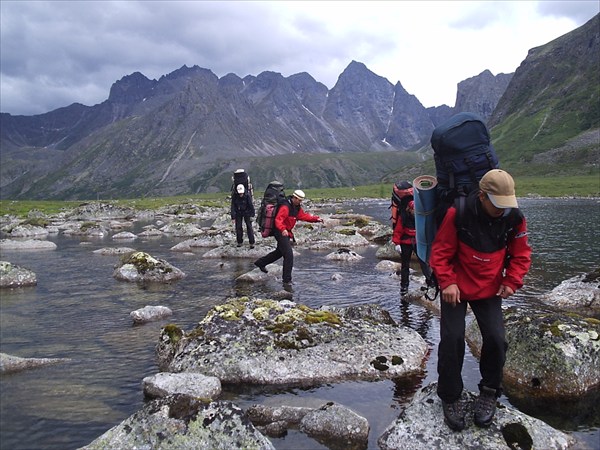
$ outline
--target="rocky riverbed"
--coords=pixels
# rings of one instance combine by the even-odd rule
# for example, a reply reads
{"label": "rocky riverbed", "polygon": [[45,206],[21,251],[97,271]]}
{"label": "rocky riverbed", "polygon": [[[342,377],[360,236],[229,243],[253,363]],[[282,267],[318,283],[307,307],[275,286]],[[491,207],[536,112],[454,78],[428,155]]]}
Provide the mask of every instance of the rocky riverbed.
{"label": "rocky riverbed", "polygon": [[[416,332],[397,325],[385,310],[373,305],[356,308],[311,308],[293,301],[293,295],[283,291],[270,298],[234,297],[211,310],[205,317],[197,317],[198,327],[187,332],[175,324],[165,326],[157,340],[157,357],[162,375],[203,377],[197,385],[248,384],[306,386],[350,380],[398,379],[421,371],[431,349]],[[149,399],[146,407],[90,444],[88,448],[130,448],[149,445],[153,448],[179,448],[203,442],[211,448],[217,442],[247,448],[273,448],[266,435],[282,433],[295,427],[329,448],[336,448],[336,442],[347,448],[365,448],[369,428],[368,421],[345,406],[336,403],[297,410],[284,404],[267,410],[257,406],[246,411],[219,398],[221,389],[186,392],[192,381],[179,382],[153,390],[143,388]],[[102,252],[120,257],[113,276],[118,280],[139,284],[176,282],[187,275],[167,261],[134,249],[137,238],[167,234],[180,236],[182,241],[171,249],[178,253],[206,247],[205,257],[223,261],[255,258],[266,251],[269,241],[265,241],[260,249],[234,248],[230,221],[224,208],[190,208],[185,205],[167,210],[141,213],[100,204],[86,206],[48,218],[46,227],[29,225],[15,218],[2,217],[0,250],[43,251],[51,249],[44,237],[56,233],[89,237],[106,236],[116,243]],[[507,362],[506,390],[527,388],[550,398],[585,396],[598,387],[599,323],[597,318],[599,290],[597,276],[593,272],[567,281],[540,298],[555,309],[557,315],[520,316],[508,311],[510,353]],[[468,431],[457,437],[439,426],[441,411],[431,384],[422,388],[395,423],[378,440],[380,448],[396,448],[417,431],[411,423],[416,420],[433,431],[414,443],[414,448],[466,446],[489,445],[526,445],[530,441],[534,448],[568,448],[574,445],[572,438],[510,408],[503,409],[494,429]],[[298,249],[326,250],[326,259],[351,262],[358,259],[355,250],[368,245],[379,245],[378,258],[392,276],[397,268],[397,256],[389,242],[389,227],[361,214],[329,213],[323,226],[298,224]],[[3,290],[36,285],[34,272],[3,260],[0,273]],[[67,361],[60,358],[23,358],[2,354],[2,372],[13,372]],[[170,316],[168,309],[155,304],[154,308],[132,311],[132,321],[142,323]],[[414,273],[410,301],[436,311],[439,303],[426,301],[420,288],[424,280]],[[268,275],[252,269],[239,278],[245,282],[259,283],[280,273],[275,265]],[[138,235],[121,231],[140,219],[155,221]],[[470,331],[469,342],[475,355],[478,349],[477,330]],[[223,430],[238,430],[226,441]],[[465,391],[465,400],[468,404],[474,394]],[[519,343],[534,342],[535,350]],[[524,338],[525,329],[533,333]],[[165,437],[156,441],[157,433]],[[538,358],[530,358],[533,350]]]}

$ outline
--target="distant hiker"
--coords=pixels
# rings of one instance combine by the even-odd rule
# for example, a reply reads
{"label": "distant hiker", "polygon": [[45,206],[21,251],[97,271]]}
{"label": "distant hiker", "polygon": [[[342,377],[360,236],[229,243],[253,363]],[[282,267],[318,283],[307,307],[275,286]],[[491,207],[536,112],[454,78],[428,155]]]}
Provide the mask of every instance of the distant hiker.
{"label": "distant hiker", "polygon": [[441,289],[441,312],[440,341],[438,349],[438,379],[437,394],[441,398],[445,421],[452,430],[459,431],[465,428],[465,409],[460,400],[463,389],[462,370],[465,348],[465,316],[468,302],[476,318],[482,335],[482,347],[479,365],[481,377],[479,385],[480,394],[474,405],[474,423],[481,428],[491,425],[495,412],[497,399],[502,393],[501,383],[507,348],[502,310],[502,300],[507,298],[523,285],[523,280],[529,269],[531,261],[531,249],[528,243],[526,220],[518,208],[513,179],[507,172],[493,168],[480,179],[479,188],[469,193],[466,202],[456,203],[448,209],[434,240],[431,252],[430,263]]}
{"label": "distant hiker", "polygon": [[243,241],[243,222],[245,222],[250,248],[254,248],[255,240],[252,223],[255,212],[252,196],[247,192],[243,184],[238,184],[236,188],[236,194],[232,195],[231,204],[231,217],[235,224],[237,246],[241,248]]}
{"label": "distant hiker", "polygon": [[[393,232],[392,241],[395,245],[396,250],[401,254],[401,267],[400,271],[401,283],[401,288],[400,293],[401,297],[405,297],[408,292],[409,283],[410,263],[414,251],[416,255],[416,239],[414,203],[410,198],[405,208],[399,211]],[[431,273],[430,267],[423,261],[417,257],[422,272],[428,285],[432,284]]]}
{"label": "distant hiker", "polygon": [[305,193],[301,190],[296,190],[292,195],[287,197],[281,204],[278,209],[275,218],[275,226],[273,231],[273,235],[277,242],[277,246],[275,250],[253,262],[261,271],[267,273],[266,266],[284,257],[282,281],[287,286],[292,285],[293,252],[292,245],[295,240],[292,230],[298,220],[309,222],[324,222],[320,217],[306,213],[301,207],[301,203],[305,198]]}

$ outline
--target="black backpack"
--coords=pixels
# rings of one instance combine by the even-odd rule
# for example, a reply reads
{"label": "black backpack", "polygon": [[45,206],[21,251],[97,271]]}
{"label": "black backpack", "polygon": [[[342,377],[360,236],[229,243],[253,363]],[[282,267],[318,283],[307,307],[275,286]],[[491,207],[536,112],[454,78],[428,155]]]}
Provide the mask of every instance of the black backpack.
{"label": "black backpack", "polygon": [[433,148],[437,182],[437,198],[449,207],[458,195],[466,195],[473,190],[478,188],[478,183],[485,173],[492,169],[499,168],[499,163],[494,149],[491,143],[489,131],[482,118],[475,113],[467,112],[461,112],[451,117],[436,127],[432,133],[431,144]]}
{"label": "black backpack", "polygon": [[268,237],[273,235],[275,217],[279,207],[285,200],[284,186],[281,182],[277,181],[270,182],[265,190],[257,216],[257,221],[262,237]]}
{"label": "black backpack", "polygon": [[237,187],[240,183],[245,187],[245,191],[253,198],[253,188],[248,173],[243,169],[237,169],[234,173],[232,177],[231,196],[237,195]]}

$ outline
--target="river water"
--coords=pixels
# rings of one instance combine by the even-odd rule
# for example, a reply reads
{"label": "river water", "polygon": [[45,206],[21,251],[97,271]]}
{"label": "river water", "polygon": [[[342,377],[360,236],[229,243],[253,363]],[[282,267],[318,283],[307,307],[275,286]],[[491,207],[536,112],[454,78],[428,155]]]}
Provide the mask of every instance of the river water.
{"label": "river water", "polygon": [[[33,252],[2,252],[0,259],[28,268],[37,274],[38,286],[0,291],[0,351],[20,357],[51,357],[70,358],[71,362],[0,376],[0,448],[4,450],[75,449],[85,445],[141,408],[144,402],[141,379],[157,372],[154,350],[161,327],[174,322],[186,330],[192,329],[211,307],[232,296],[249,294],[265,297],[282,288],[275,280],[262,284],[241,284],[235,278],[253,268],[251,260],[217,260],[201,257],[205,250],[197,249],[193,254],[170,251],[171,247],[185,239],[164,237],[117,244],[109,238],[91,240],[59,235],[47,238],[58,245],[57,251]],[[223,397],[245,408],[255,403],[319,406],[328,401],[343,403],[368,419],[371,427],[368,449],[377,450],[377,439],[417,389],[436,380],[437,344],[439,333],[438,317],[420,305],[400,305],[398,279],[375,269],[377,246],[354,250],[365,258],[353,263],[329,261],[323,257],[331,251],[309,251],[301,249],[294,266],[294,300],[312,307],[328,304],[342,306],[375,302],[387,309],[395,320],[418,331],[432,347],[425,375],[400,382],[352,382],[322,385],[314,388],[281,390],[241,387],[224,390]],[[536,310],[542,307],[535,299],[536,295],[551,289],[565,279],[588,271],[600,265],[599,201],[585,199],[521,199],[521,207],[528,220],[534,262],[523,289],[508,302]],[[128,245],[166,260],[186,273],[187,277],[171,285],[143,287],[115,280],[111,275],[118,256],[103,256],[92,253],[96,248]],[[600,449],[600,420],[597,407],[576,414],[560,414],[560,408],[548,409],[522,405],[521,409],[576,437],[581,449]],[[147,305],[163,305],[173,310],[174,315],[166,320],[133,326],[128,313]],[[388,200],[353,201],[343,206],[348,210],[367,214],[384,223],[389,221]],[[291,431],[286,437],[272,440],[277,449],[318,449],[326,448],[297,432]],[[463,372],[466,389],[476,391],[479,378],[477,363],[468,351]],[[330,279],[333,273],[342,273],[343,281],[335,282]],[[510,403],[510,398],[503,397],[501,402]]]}

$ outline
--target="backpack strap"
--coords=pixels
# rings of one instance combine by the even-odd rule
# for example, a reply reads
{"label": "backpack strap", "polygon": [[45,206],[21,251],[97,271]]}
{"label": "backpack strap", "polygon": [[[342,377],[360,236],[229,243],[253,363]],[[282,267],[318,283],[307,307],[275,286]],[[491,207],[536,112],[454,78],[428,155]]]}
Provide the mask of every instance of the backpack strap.
{"label": "backpack strap", "polygon": [[454,206],[456,210],[455,220],[455,224],[457,231],[462,227],[463,221],[466,209],[466,202],[467,198],[465,194],[461,194],[454,200]]}

